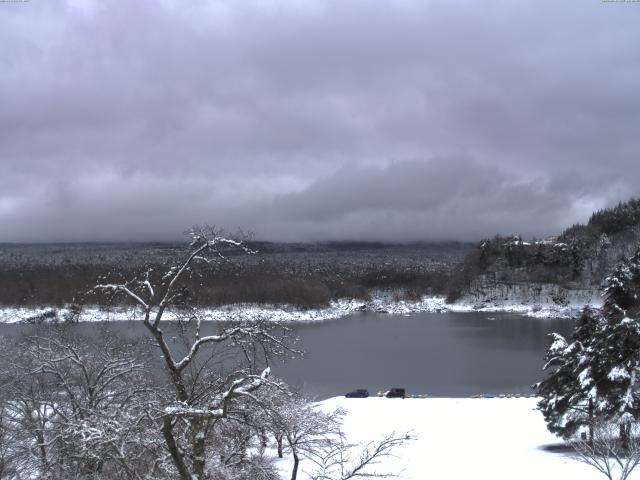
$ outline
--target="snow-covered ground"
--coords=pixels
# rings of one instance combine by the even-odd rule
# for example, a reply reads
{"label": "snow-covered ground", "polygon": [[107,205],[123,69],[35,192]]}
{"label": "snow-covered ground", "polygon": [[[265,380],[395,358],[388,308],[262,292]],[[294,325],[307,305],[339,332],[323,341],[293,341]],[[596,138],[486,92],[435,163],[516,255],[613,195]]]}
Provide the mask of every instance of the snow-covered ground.
{"label": "snow-covered ground", "polygon": [[[535,408],[537,400],[532,398],[456,399],[437,398],[419,399],[388,399],[384,398],[350,399],[338,397],[321,402],[321,408],[329,410],[339,406],[348,410],[344,423],[344,429],[350,441],[366,442],[378,439],[391,432],[402,433],[411,431],[413,439],[397,451],[397,457],[386,460],[386,472],[403,472],[395,478],[410,480],[445,479],[538,480],[592,480],[604,478],[598,471],[563,454],[544,451],[543,446],[560,443],[559,439],[547,431],[542,415]],[[640,479],[640,470],[630,477]]]}
{"label": "snow-covered ground", "polygon": [[[582,308],[583,304],[572,304],[565,306],[553,304],[531,304],[515,302],[488,302],[477,304],[466,302],[446,303],[445,298],[440,296],[425,297],[416,301],[395,301],[388,295],[378,295],[367,301],[348,299],[342,299],[331,302],[329,307],[318,309],[302,310],[292,307],[255,305],[251,304],[235,305],[214,309],[207,309],[200,311],[201,319],[206,320],[219,321],[245,319],[263,319],[278,322],[313,322],[339,318],[360,311],[406,315],[428,312],[505,312],[540,318],[569,318],[578,314]],[[114,308],[108,311],[101,310],[96,307],[84,307],[79,317],[79,321],[107,321],[130,320],[135,318],[135,310]],[[0,323],[15,323],[31,320],[53,310],[46,308],[0,307]],[[60,308],[55,310],[58,319],[63,320],[69,313],[67,308]],[[171,315],[167,313],[165,318],[171,319]]]}

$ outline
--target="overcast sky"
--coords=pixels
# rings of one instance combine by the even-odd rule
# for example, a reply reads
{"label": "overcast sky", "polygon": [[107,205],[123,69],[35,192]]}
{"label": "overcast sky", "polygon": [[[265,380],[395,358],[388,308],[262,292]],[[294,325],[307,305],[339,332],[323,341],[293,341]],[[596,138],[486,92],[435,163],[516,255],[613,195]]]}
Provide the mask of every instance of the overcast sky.
{"label": "overcast sky", "polygon": [[474,240],[499,233],[543,236],[588,219],[590,211],[640,194],[640,3],[591,0],[471,1],[383,0],[166,0],[125,2],[121,0],[35,0],[0,4],[0,241],[175,240],[189,225],[205,223],[253,230],[258,238],[274,240]]}

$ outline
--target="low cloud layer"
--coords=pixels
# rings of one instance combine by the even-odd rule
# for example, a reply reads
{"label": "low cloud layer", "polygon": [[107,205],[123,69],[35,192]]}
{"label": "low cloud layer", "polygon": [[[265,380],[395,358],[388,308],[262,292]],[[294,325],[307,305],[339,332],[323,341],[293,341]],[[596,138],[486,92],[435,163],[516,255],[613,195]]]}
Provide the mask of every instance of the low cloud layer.
{"label": "low cloud layer", "polygon": [[594,210],[639,193],[640,57],[640,4],[539,0],[482,2],[326,0],[282,1],[145,1],[124,3],[113,0],[0,3],[0,241],[164,240],[178,238],[184,229],[197,222],[252,229],[259,238],[279,240],[371,239],[384,240],[476,239],[499,233],[545,236],[586,218]]}

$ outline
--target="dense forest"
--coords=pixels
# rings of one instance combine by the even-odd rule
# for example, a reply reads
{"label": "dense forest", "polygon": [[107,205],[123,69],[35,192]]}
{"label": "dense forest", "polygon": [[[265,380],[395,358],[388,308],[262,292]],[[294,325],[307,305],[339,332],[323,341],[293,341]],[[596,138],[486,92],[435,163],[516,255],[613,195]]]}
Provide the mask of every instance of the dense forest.
{"label": "dense forest", "polygon": [[[303,308],[323,307],[336,298],[369,299],[376,291],[394,291],[398,300],[416,300],[425,295],[447,295],[448,301],[455,301],[471,290],[480,291],[497,285],[514,286],[552,285],[567,290],[600,290],[607,275],[619,261],[631,255],[640,240],[640,199],[632,199],[612,207],[595,212],[586,224],[573,225],[557,236],[541,240],[526,240],[517,235],[484,239],[476,245],[456,242],[392,244],[366,242],[292,243],[247,242],[256,255],[238,255],[232,251],[213,268],[202,268],[190,281],[187,294],[201,306],[218,306],[241,303],[288,304]],[[102,304],[105,300],[90,289],[101,277],[133,278],[148,270],[159,271],[180,257],[184,246],[179,243],[117,243],[113,244],[53,244],[31,245],[9,244],[0,245],[0,303],[9,306],[59,306],[73,304]]]}
{"label": "dense forest", "polygon": [[[416,299],[425,294],[444,294],[446,290],[451,270],[474,245],[466,243],[449,242],[439,243],[391,244],[344,242],[303,244],[256,242],[247,242],[254,255],[239,255],[233,251],[224,252],[226,258],[214,266],[195,265],[197,275],[190,278],[187,288],[190,298],[201,306],[217,306],[240,303],[288,304],[303,308],[323,307],[336,298],[367,299],[374,290],[396,290],[401,298]],[[149,270],[158,272],[184,255],[184,244],[147,243],[129,244],[114,244],[0,245],[0,304],[11,306],[41,306],[52,307],[70,304],[101,304],[105,299],[91,290],[98,280],[104,277],[124,279],[133,278]]]}

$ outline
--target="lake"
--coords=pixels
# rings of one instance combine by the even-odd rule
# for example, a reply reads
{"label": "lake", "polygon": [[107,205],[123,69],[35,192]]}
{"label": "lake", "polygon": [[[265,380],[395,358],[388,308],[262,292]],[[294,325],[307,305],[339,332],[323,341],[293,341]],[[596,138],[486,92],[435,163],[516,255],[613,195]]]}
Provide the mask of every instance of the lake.
{"label": "lake", "polygon": [[[404,387],[409,394],[426,394],[445,397],[462,397],[480,393],[531,393],[530,385],[541,379],[544,350],[551,332],[570,333],[573,321],[568,320],[527,318],[512,314],[464,313],[427,313],[408,316],[368,313],[364,312],[325,322],[288,325],[300,340],[296,347],[306,352],[305,357],[272,366],[273,373],[295,386],[302,388],[307,395],[320,399],[342,394],[356,388],[366,388],[373,393],[393,387]],[[146,333],[140,322],[111,322],[107,328],[129,337],[137,337]],[[0,336],[14,336],[31,331],[34,327],[26,325],[0,325]],[[86,323],[73,326],[81,333],[86,334],[97,328],[97,324]]]}

